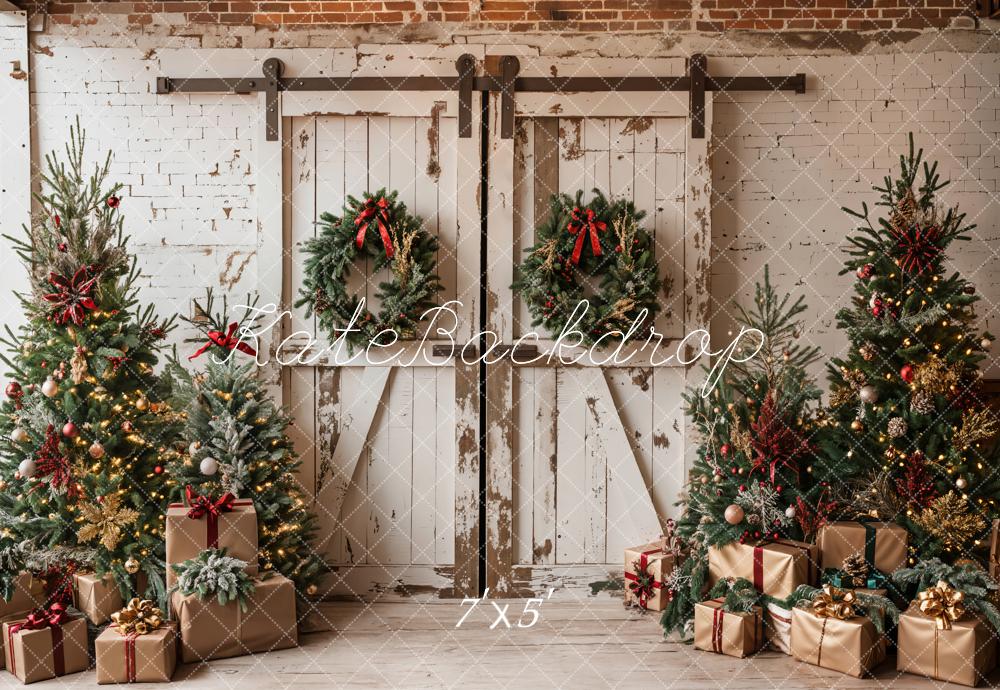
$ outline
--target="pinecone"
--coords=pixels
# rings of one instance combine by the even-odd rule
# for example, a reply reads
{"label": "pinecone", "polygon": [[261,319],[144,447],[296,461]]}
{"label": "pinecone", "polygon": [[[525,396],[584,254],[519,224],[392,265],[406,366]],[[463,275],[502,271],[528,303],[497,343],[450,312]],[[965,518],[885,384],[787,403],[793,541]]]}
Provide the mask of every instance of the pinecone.
{"label": "pinecone", "polygon": [[898,438],[904,436],[907,432],[908,428],[905,420],[901,417],[895,417],[890,419],[887,425],[887,431],[889,436],[893,438]]}
{"label": "pinecone", "polygon": [[852,586],[857,587],[864,587],[868,576],[870,572],[870,567],[861,554],[853,554],[844,559],[842,569],[849,579]]}
{"label": "pinecone", "polygon": [[911,410],[917,413],[925,415],[931,414],[935,409],[935,403],[934,396],[925,390],[919,390],[914,392],[911,401]]}
{"label": "pinecone", "polygon": [[875,345],[869,341],[860,346],[858,350],[864,361],[871,361],[877,355],[877,349]]}

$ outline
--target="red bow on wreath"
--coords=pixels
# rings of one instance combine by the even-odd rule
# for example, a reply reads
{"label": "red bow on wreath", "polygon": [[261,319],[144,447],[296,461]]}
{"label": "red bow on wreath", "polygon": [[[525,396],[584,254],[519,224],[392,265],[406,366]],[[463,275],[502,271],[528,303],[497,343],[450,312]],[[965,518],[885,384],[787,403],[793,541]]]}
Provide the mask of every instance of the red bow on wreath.
{"label": "red bow on wreath", "polygon": [[71,280],[55,273],[50,273],[49,282],[58,291],[44,295],[45,300],[56,305],[57,310],[54,318],[57,323],[64,324],[70,321],[79,326],[83,323],[85,310],[91,310],[96,309],[96,304],[91,296],[97,277],[89,277],[89,267],[84,266],[77,270]]}
{"label": "red bow on wreath", "polygon": [[581,217],[581,211],[580,207],[574,207],[571,216],[571,220],[567,228],[569,232],[577,237],[571,259],[574,264],[579,264],[582,252],[585,237],[589,236],[594,257],[602,255],[598,232],[607,230],[607,223],[595,219],[597,214],[591,209],[586,209],[585,217]]}
{"label": "red bow on wreath", "polygon": [[205,344],[193,354],[189,356],[189,360],[196,358],[202,354],[214,345],[229,351],[238,350],[252,356],[256,356],[258,352],[240,339],[235,337],[236,330],[238,329],[238,323],[234,322],[229,325],[227,334],[214,330],[207,332],[208,342]]}
{"label": "red bow on wreath", "polygon": [[367,231],[374,220],[376,223],[385,249],[386,257],[392,259],[394,251],[388,228],[390,221],[388,213],[389,203],[383,196],[377,202],[372,196],[364,201],[363,210],[355,217],[355,225],[359,227],[356,239],[357,248],[361,249],[364,244]]}
{"label": "red bow on wreath", "polygon": [[907,229],[892,225],[891,230],[892,234],[896,241],[897,249],[901,254],[898,260],[898,264],[901,269],[909,273],[914,272],[918,274],[922,273],[941,252],[941,248],[938,244],[942,236],[942,229],[935,225],[923,228],[917,223]]}

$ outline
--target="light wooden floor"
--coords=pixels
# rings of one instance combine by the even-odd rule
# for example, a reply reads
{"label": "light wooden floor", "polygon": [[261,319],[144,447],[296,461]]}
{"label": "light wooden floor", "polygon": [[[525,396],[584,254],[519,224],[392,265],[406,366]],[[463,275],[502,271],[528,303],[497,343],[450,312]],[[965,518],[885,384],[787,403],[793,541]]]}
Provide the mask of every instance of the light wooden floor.
{"label": "light wooden floor", "polygon": [[[916,676],[896,674],[893,658],[884,663],[875,679],[860,680],[807,665],[769,651],[746,661],[699,651],[661,639],[657,614],[626,611],[618,599],[586,597],[574,602],[558,593],[541,606],[539,623],[527,629],[488,628],[496,617],[492,604],[480,604],[458,629],[455,625],[467,610],[458,601],[436,600],[427,603],[329,604],[323,609],[334,630],[303,636],[301,648],[180,667],[174,681],[185,688],[259,690],[274,688],[526,688],[656,688],[697,689],[889,688],[899,690],[961,687],[933,682]],[[34,688],[96,688],[93,671],[36,684]],[[509,602],[508,617],[514,627],[524,604],[523,599]],[[0,672],[0,687],[17,687],[19,682],[7,672]],[[1000,675],[994,674],[991,685],[1000,684]]]}

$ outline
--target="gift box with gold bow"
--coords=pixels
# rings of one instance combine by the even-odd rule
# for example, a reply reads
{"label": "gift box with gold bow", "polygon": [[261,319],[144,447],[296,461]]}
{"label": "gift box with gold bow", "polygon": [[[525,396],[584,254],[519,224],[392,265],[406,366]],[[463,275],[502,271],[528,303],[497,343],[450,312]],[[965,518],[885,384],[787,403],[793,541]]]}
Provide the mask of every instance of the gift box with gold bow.
{"label": "gift box with gold bow", "polygon": [[293,647],[297,645],[295,588],[291,580],[277,574],[254,582],[254,591],[246,597],[246,611],[236,601],[221,605],[214,596],[201,599],[197,594],[185,595],[177,590],[171,597],[172,618],[179,623],[181,658],[184,663],[197,662]]}
{"label": "gift box with gold bow", "polygon": [[886,658],[885,637],[879,633],[871,619],[858,611],[856,596],[852,590],[842,590],[830,585],[825,585],[806,608],[798,606],[792,610],[791,637],[791,655],[801,661],[857,677],[864,677]]}
{"label": "gift box with gold bow", "polygon": [[112,616],[112,623],[97,638],[95,643],[97,678],[99,684],[139,682],[169,682],[173,676],[177,660],[176,623],[166,620],[162,612],[152,601],[135,598]]}
{"label": "gift box with gold bow", "polygon": [[250,499],[236,499],[230,492],[218,497],[197,494],[190,486],[186,488],[185,503],[173,503],[168,507],[165,526],[166,568],[167,586],[172,587],[177,578],[170,566],[197,557],[203,550],[211,548],[226,549],[227,555],[247,562],[247,574],[255,575],[258,571],[258,537],[256,511]]}
{"label": "gift box with gold bow", "polygon": [[709,587],[724,578],[743,578],[751,582],[758,591],[779,599],[789,596],[800,584],[816,584],[818,576],[819,551],[815,545],[791,540],[775,540],[744,544],[737,542],[721,547],[710,547],[708,552],[709,562]]}
{"label": "gift box with gold bow", "polygon": [[996,641],[992,628],[976,615],[965,610],[964,595],[945,582],[940,583],[921,592],[908,610],[901,615],[898,630],[897,670],[927,676],[936,679],[974,687],[984,681],[997,663]]}
{"label": "gift box with gold bow", "polygon": [[82,616],[71,616],[61,604],[55,603],[46,608],[37,610],[24,617],[2,623],[2,633],[6,647],[6,668],[23,683],[28,684],[86,670],[89,665],[86,621]]}
{"label": "gift box with gold bow", "polygon": [[664,579],[672,572],[675,565],[675,556],[665,551],[662,543],[656,542],[625,549],[624,555],[625,601],[626,605],[636,605],[641,608],[656,611],[663,611],[669,602],[669,592],[664,585]]}
{"label": "gift box with gold bow", "polygon": [[761,608],[755,606],[751,612],[735,612],[723,610],[724,599],[719,598],[697,603],[694,612],[694,646],[698,649],[738,657],[746,657],[756,652],[764,644],[764,635]]}
{"label": "gift box with gold bow", "polygon": [[[90,622],[96,625],[101,625],[110,620],[113,613],[121,609],[125,605],[119,587],[110,573],[100,577],[94,573],[73,573],[73,605],[85,615]],[[141,571],[132,576],[134,583],[134,593],[138,594],[144,591],[146,587],[146,575]]]}

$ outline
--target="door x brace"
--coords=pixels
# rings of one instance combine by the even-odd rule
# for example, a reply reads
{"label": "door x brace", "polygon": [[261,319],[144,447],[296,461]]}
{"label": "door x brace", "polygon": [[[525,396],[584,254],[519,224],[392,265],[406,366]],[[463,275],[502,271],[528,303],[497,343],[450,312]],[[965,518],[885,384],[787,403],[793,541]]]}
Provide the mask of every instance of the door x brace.
{"label": "door x brace", "polygon": [[262,77],[222,78],[192,78],[160,77],[156,78],[156,93],[222,93],[245,94],[263,91],[266,95],[266,134],[269,141],[277,141],[279,123],[278,92],[365,91],[457,91],[459,96],[459,137],[472,137],[472,91],[489,91],[501,94],[501,138],[513,138],[516,92],[562,93],[618,91],[629,92],[689,91],[692,138],[705,138],[705,91],[793,91],[800,94],[806,91],[805,73],[783,76],[710,76],[705,54],[693,54],[688,61],[688,74],[684,76],[580,77],[519,77],[520,63],[514,55],[500,58],[500,75],[476,76],[476,58],[466,53],[457,59],[455,76],[379,77],[375,76],[283,78],[283,64],[277,57],[264,60]]}

